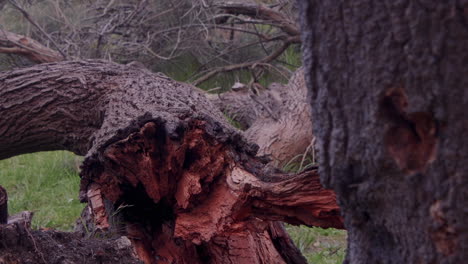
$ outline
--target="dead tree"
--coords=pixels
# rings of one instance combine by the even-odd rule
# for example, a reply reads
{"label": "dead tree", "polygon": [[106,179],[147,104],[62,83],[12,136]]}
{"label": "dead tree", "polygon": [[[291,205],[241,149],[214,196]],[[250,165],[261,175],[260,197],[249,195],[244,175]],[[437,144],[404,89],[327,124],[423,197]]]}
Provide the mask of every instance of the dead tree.
{"label": "dead tree", "polygon": [[227,92],[220,94],[208,94],[208,99],[231,118],[239,123],[244,130],[246,138],[259,145],[259,154],[264,155],[269,155],[273,163],[279,165],[284,165],[292,160],[299,163],[306,157],[304,157],[314,146],[314,139],[312,131],[311,113],[312,109],[307,99],[307,90],[304,79],[304,73],[302,67],[293,74],[288,84],[284,85],[277,83],[273,83],[266,89],[259,90],[257,94],[247,87],[243,89]]}
{"label": "dead tree", "polygon": [[[58,28],[58,32],[36,32],[35,36],[43,43],[54,37],[68,56],[78,56],[85,58],[116,54],[134,54],[134,59],[142,55],[147,58],[149,54],[158,60],[166,60],[180,55],[183,50],[199,49],[187,45],[198,47],[205,45],[207,41],[221,49],[209,48],[210,52],[199,51],[203,58],[209,58],[200,68],[200,72],[192,78],[194,84],[200,84],[221,73],[248,69],[252,74],[251,86],[255,86],[263,73],[270,71],[277,73],[287,79],[292,73],[279,66],[277,61],[284,51],[292,45],[300,42],[299,28],[295,21],[296,13],[292,4],[287,1],[269,5],[245,2],[208,1],[204,4],[191,1],[180,1],[175,4],[170,1],[149,1],[147,6],[136,2],[102,0],[85,6],[91,15],[84,20],[96,21],[96,29],[90,29],[86,26],[88,22],[73,23],[67,19],[65,14],[75,7],[50,2],[30,4],[26,3],[12,5],[12,9],[19,10],[34,25],[34,17],[26,11],[46,6],[52,7],[53,26],[49,28]],[[246,137],[260,146],[259,154],[270,155],[275,163],[282,165],[310,150],[312,137],[310,115],[311,110],[305,99],[306,90],[301,70],[291,81],[288,86],[273,85],[260,93],[226,93],[219,97],[211,97],[213,101],[220,109],[225,110],[236,120],[242,115],[250,115]],[[29,38],[6,31],[1,31],[0,40],[0,52],[11,54],[20,54],[38,63],[64,60],[59,53]],[[186,19],[180,19],[176,26],[165,25],[172,19],[179,16],[180,10],[186,10]],[[239,56],[235,54],[248,49],[250,56]],[[168,39],[170,43],[156,45],[160,38]],[[193,36],[206,35],[195,44]],[[33,32],[40,30],[40,26],[33,26]],[[77,52],[77,46],[87,51]],[[240,57],[246,58],[242,60],[227,59]],[[87,54],[95,48],[94,55]],[[59,26],[54,23],[64,20]],[[163,45],[164,49],[154,48]],[[157,49],[161,54],[154,54]],[[257,51],[251,52],[255,46]],[[62,36],[58,40],[55,36]]]}
{"label": "dead tree", "polygon": [[[248,86],[240,91],[227,92],[219,95],[211,94],[205,94],[215,106],[241,124],[245,131],[246,138],[260,146],[259,155],[270,155],[273,162],[283,165],[299,155],[307,152],[313,144],[312,124],[310,119],[311,109],[306,99],[307,90],[305,85],[303,69],[299,68],[293,75],[287,85],[274,83],[266,89],[254,89]],[[37,63],[44,63],[64,60],[59,53],[29,38],[7,31],[0,31],[0,52],[8,54],[19,54]]]}
{"label": "dead tree", "polygon": [[20,35],[4,30],[0,30],[0,53],[13,54],[21,55],[36,63],[53,62],[63,60],[63,57],[57,52],[51,49],[46,47],[34,40],[30,38]]}
{"label": "dead tree", "polygon": [[39,65],[0,74],[0,159],[35,151],[66,149],[87,157],[82,165],[80,198],[88,203],[92,209],[97,226],[103,229],[110,227],[104,201],[109,200],[116,211],[120,205],[126,234],[132,241],[141,259],[148,263],[205,263],[209,261],[216,263],[300,263],[304,260],[283,229],[272,220],[312,226],[343,228],[342,222],[333,192],[322,188],[315,169],[296,174],[285,174],[265,165],[265,161],[255,155],[257,147],[245,140],[240,133],[225,122],[222,114],[207,101],[206,97],[190,86],[143,70],[101,61],[74,61]]}
{"label": "dead tree", "polygon": [[337,192],[348,232],[348,248],[345,263],[464,263],[468,258],[467,197],[468,179],[466,169],[468,162],[468,145],[464,136],[467,130],[466,111],[468,104],[468,26],[467,1],[367,1],[363,0],[334,2],[330,1],[301,0],[305,74],[309,87],[313,111],[314,133],[318,140],[321,179],[324,184]]}
{"label": "dead tree", "polygon": [[[221,1],[212,5],[219,13],[215,15],[210,23],[215,29],[229,31],[232,33],[250,35],[256,38],[253,42],[248,42],[243,45],[235,45],[228,47],[222,52],[208,62],[212,62],[218,57],[224,56],[239,49],[245,49],[251,46],[262,46],[262,51],[251,56],[265,53],[265,55],[255,59],[248,59],[239,63],[231,63],[228,65],[210,68],[200,72],[192,82],[196,86],[221,73],[236,71],[245,69],[253,71],[259,68],[269,70],[273,68],[282,73],[283,71],[274,66],[273,62],[279,58],[291,45],[301,43],[299,28],[293,16],[293,12],[279,11],[263,4],[244,2],[245,3]],[[265,26],[269,26],[275,29],[268,33],[261,32],[257,29],[259,25]],[[285,0],[284,5],[293,5]],[[226,26],[229,22],[231,26]],[[254,79],[259,77],[253,76]]]}
{"label": "dead tree", "polygon": [[[280,58],[284,51],[293,45],[300,43],[299,28],[295,22],[296,12],[291,0],[285,1],[270,1],[272,5],[244,2],[229,2],[217,0],[196,1],[182,0],[176,2],[167,0],[132,1],[116,0],[102,0],[87,2],[66,3],[58,1],[16,1],[7,1],[0,15],[0,24],[10,25],[12,16],[23,17],[28,25],[28,32],[20,32],[53,49],[52,54],[42,54],[39,58],[30,54],[30,46],[22,44],[17,39],[0,35],[0,46],[5,46],[3,40],[7,39],[7,48],[0,52],[28,54],[28,58],[36,62],[40,59],[49,63],[55,56],[60,60],[69,58],[113,60],[122,63],[138,60],[150,68],[164,71],[169,66],[189,60],[193,62],[193,67],[198,67],[195,73],[188,73],[191,77],[186,80],[199,85],[221,73],[237,71],[268,72],[289,77],[290,73],[283,65],[284,63]],[[184,68],[179,68],[178,72],[184,72]],[[30,44],[29,38],[22,38]]]}

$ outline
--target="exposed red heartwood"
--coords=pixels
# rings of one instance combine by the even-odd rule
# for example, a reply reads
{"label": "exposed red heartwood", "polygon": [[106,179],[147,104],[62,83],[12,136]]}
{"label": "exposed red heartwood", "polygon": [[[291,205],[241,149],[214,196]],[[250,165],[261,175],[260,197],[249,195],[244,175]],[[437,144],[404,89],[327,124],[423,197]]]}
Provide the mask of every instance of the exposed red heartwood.
{"label": "exposed red heartwood", "polygon": [[227,123],[223,115],[198,89],[137,68],[100,61],[72,61],[46,64],[0,73],[0,116],[5,117],[0,119],[0,158],[38,151],[64,149],[85,156],[81,171],[80,199],[93,209],[94,227],[113,230],[129,237],[141,259],[148,263],[306,263],[305,259],[292,244],[289,237],[277,221],[314,226],[344,228],[334,193],[321,187],[317,173],[314,169],[297,174],[282,173],[267,165],[268,161],[256,155],[258,147],[245,139],[242,133]]}

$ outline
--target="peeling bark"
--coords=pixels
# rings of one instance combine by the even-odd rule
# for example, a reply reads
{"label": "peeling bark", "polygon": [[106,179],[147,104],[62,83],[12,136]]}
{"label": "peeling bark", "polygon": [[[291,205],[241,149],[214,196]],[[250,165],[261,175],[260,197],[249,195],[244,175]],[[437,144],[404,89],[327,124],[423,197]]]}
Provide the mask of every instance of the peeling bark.
{"label": "peeling bark", "polygon": [[300,0],[305,70],[313,110],[314,132],[318,143],[321,179],[325,186],[332,188],[337,192],[348,232],[348,248],[345,263],[464,263],[468,257],[468,231],[466,219],[468,202],[466,169],[468,162],[468,145],[463,135],[467,132],[466,111],[468,104],[468,76],[467,72],[468,50],[468,5],[466,1],[371,1],[363,0],[334,2],[328,1]]}
{"label": "peeling bark", "polygon": [[319,182],[316,170],[312,169],[297,175],[281,173],[266,165],[264,160],[256,157],[257,146],[250,143],[236,130],[226,123],[221,113],[207,101],[205,96],[192,87],[149,72],[125,66],[98,61],[81,61],[44,64],[0,74],[0,158],[36,151],[59,149],[71,150],[86,157],[82,166],[80,199],[88,202],[98,225],[102,228],[107,227],[110,214],[104,209],[106,200],[110,202],[125,224],[125,234],[131,239],[140,258],[146,263],[227,263],[305,263],[304,259],[292,245],[288,237],[272,221],[281,221],[312,226],[344,228],[333,192],[323,189]]}

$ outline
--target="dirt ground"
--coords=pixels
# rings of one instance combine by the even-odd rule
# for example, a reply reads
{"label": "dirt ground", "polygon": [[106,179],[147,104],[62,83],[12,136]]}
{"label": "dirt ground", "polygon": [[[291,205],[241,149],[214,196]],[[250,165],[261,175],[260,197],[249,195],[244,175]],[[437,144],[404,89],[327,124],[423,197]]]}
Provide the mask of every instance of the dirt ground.
{"label": "dirt ground", "polygon": [[56,231],[54,230],[32,230],[24,226],[16,224],[10,224],[8,225],[0,225],[0,264],[37,264],[41,263],[54,264],[69,264],[74,263],[99,264],[110,263],[114,264],[123,263],[130,264],[143,263],[134,256],[131,248],[130,241],[125,237],[108,239],[88,238],[83,238],[77,233]]}

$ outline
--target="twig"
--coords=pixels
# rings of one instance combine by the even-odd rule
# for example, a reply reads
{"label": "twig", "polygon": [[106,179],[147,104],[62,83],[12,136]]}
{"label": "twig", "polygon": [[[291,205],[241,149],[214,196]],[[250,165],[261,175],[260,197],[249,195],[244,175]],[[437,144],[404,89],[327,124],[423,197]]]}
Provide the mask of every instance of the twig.
{"label": "twig", "polygon": [[[314,150],[315,140],[316,140],[314,136],[311,142],[308,146],[303,154],[302,159],[300,164],[299,169],[298,171],[302,171],[303,165],[308,152],[309,152],[311,148]],[[312,156],[313,155],[312,159],[312,163],[315,163],[315,155],[313,152]]]}
{"label": "twig", "polygon": [[256,18],[261,20],[265,22],[268,21],[274,22],[274,26],[280,27],[283,31],[292,36],[300,35],[300,31],[297,25],[289,19],[282,14],[272,9],[262,5],[255,4],[233,3],[226,3],[222,4],[220,3],[215,6],[225,11],[229,14],[233,14],[237,15],[241,14],[247,16]]}
{"label": "twig", "polygon": [[279,118],[278,117],[270,108],[260,101],[255,98],[256,97],[251,95],[250,98],[254,101],[262,106],[267,112],[271,117],[273,120],[278,121]]}
{"label": "twig", "polygon": [[27,224],[27,222],[23,222],[25,231],[26,231],[31,240],[32,240],[35,251],[39,254],[41,258],[44,263],[45,264],[47,264],[47,262],[44,257],[43,253],[38,248],[35,240],[33,236],[29,230],[29,228]]}
{"label": "twig", "polygon": [[228,72],[236,70],[244,69],[250,67],[254,67],[259,64],[268,63],[272,61],[282,54],[290,45],[290,44],[294,43],[298,41],[299,37],[292,37],[285,41],[281,47],[268,56],[256,61],[243,63],[221,67],[216,68],[207,73],[191,83],[196,86],[206,81],[221,72]]}
{"label": "twig", "polygon": [[[237,47],[236,47],[229,49],[228,48],[218,54],[214,57],[212,58],[202,65],[198,67],[199,70],[204,68],[204,67],[212,62],[216,59],[217,59],[234,51],[235,51],[246,48],[262,43],[261,39],[260,41],[254,41],[247,43],[244,45]],[[280,37],[278,38],[272,38],[268,40],[267,41],[267,42],[279,40],[282,38]],[[190,78],[193,77],[192,75]]]}

